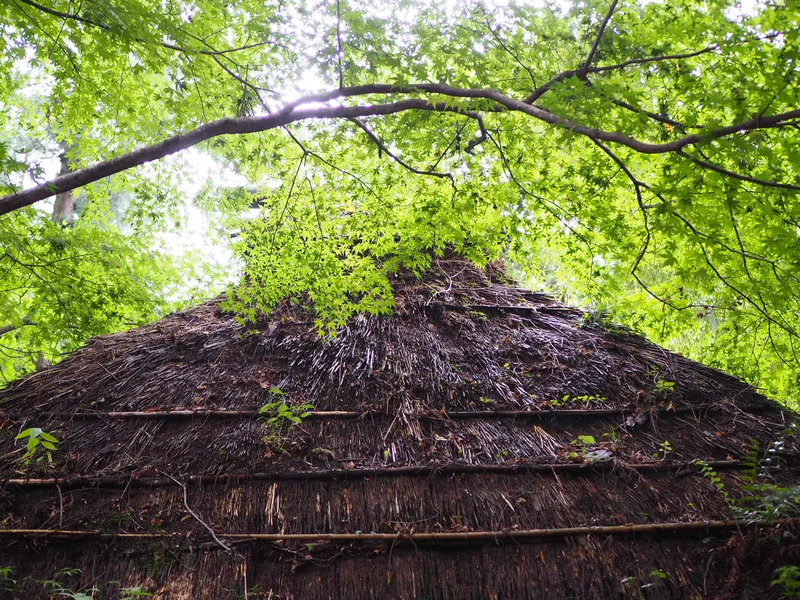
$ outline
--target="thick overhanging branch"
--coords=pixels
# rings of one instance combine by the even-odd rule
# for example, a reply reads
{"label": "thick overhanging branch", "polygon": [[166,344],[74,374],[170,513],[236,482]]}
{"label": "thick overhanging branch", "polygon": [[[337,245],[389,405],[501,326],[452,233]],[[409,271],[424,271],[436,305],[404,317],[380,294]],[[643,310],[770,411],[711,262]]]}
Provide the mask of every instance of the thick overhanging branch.
{"label": "thick overhanging branch", "polygon": [[679,152],[688,146],[710,141],[740,132],[775,126],[786,121],[800,117],[800,109],[766,117],[760,116],[722,128],[685,136],[665,143],[651,143],[639,140],[619,132],[601,130],[586,126],[538,107],[510,97],[496,90],[459,88],[441,84],[418,84],[402,87],[385,84],[372,84],[339,89],[302,98],[269,115],[221,119],[201,126],[189,132],[173,136],[163,141],[58,177],[40,186],[0,197],[0,216],[54,195],[84,186],[110,176],[181,151],[207,140],[224,135],[238,135],[267,131],[299,121],[323,119],[352,119],[361,117],[389,115],[414,110],[465,113],[474,111],[463,110],[442,102],[435,102],[422,98],[409,98],[395,102],[350,106],[328,106],[309,108],[299,108],[303,104],[367,95],[420,94],[438,94],[466,100],[479,99],[491,101],[488,112],[507,111],[519,112],[549,124],[595,140],[621,145],[643,154],[661,154]]}
{"label": "thick overhanging branch", "polygon": [[0,327],[0,337],[6,334],[19,329],[22,327],[30,325],[36,325],[36,323],[32,322],[28,316],[25,316],[20,324],[9,324],[5,326]]}

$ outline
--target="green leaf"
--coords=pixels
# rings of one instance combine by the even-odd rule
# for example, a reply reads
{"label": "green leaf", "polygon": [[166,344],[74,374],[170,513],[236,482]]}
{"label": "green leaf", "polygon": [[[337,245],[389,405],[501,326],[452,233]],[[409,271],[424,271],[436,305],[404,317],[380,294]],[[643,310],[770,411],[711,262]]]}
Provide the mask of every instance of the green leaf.
{"label": "green leaf", "polygon": [[19,440],[24,438],[28,438],[33,439],[38,437],[42,434],[42,430],[39,428],[29,428],[19,433],[15,438],[15,440]]}

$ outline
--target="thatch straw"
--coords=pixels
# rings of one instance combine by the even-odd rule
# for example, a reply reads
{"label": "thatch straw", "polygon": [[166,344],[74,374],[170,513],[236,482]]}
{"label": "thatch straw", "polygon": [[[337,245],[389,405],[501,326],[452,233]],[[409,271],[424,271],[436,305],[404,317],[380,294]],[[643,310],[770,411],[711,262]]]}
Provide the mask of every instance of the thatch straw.
{"label": "thatch straw", "polygon": [[[404,272],[393,279],[398,307],[393,317],[356,317],[332,340],[317,339],[308,310],[286,302],[250,332],[212,302],[133,331],[97,338],[62,363],[0,390],[6,437],[0,437],[0,507],[3,519],[0,565],[16,568],[15,579],[44,578],[66,567],[82,569],[70,585],[85,587],[96,581],[142,586],[164,599],[223,598],[244,594],[243,582],[274,598],[492,598],[633,597],[664,598],[776,596],[780,591],[768,585],[776,567],[800,562],[797,524],[792,520],[757,527],[731,519],[730,503],[742,494],[752,465],[745,452],[754,439],[765,449],[778,439],[782,445],[763,466],[776,486],[797,484],[798,442],[790,427],[795,417],[735,378],[672,354],[624,331],[608,331],[583,321],[581,313],[546,296],[512,288],[497,264],[481,271],[453,257],[438,260],[423,280]],[[24,465],[14,435],[24,427],[41,427],[61,440],[52,464]],[[260,406],[277,400],[316,407],[299,425],[271,427],[257,417]],[[712,467],[728,499],[699,470],[697,459]],[[29,579],[19,597],[47,597]],[[652,571],[663,571],[668,577],[643,591]],[[115,598],[116,588],[105,586],[104,597]],[[658,381],[675,383],[670,393]]]}

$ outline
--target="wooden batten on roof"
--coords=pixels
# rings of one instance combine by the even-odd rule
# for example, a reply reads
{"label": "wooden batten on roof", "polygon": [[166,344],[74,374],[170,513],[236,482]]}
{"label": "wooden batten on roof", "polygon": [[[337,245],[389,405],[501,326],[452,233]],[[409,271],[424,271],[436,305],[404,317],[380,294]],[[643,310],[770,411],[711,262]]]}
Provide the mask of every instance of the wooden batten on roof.
{"label": "wooden batten on roof", "polygon": [[[120,596],[119,588],[139,586],[163,599],[243,598],[248,590],[265,598],[635,598],[780,597],[780,588],[769,585],[778,567],[800,563],[799,525],[791,513],[766,525],[731,513],[751,470],[753,439],[765,450],[781,442],[760,466],[776,486],[798,484],[798,443],[790,427],[796,418],[733,377],[685,359],[630,334],[581,323],[581,313],[543,296],[512,287],[496,264],[482,271],[454,257],[438,260],[422,281],[404,272],[393,279],[398,307],[393,317],[356,317],[331,341],[316,338],[310,314],[290,305],[280,307],[251,334],[211,302],[135,330],[93,339],[70,359],[0,390],[5,436],[0,439],[0,566],[15,570],[0,597],[48,598],[41,581],[61,574],[65,588],[79,591],[96,584],[107,599]],[[60,439],[52,464],[22,465],[22,446],[12,438],[25,427],[39,427]],[[314,412],[293,429],[276,432],[258,418],[258,407],[275,400],[274,387],[288,405],[313,404]],[[697,461],[713,471],[714,482]]]}

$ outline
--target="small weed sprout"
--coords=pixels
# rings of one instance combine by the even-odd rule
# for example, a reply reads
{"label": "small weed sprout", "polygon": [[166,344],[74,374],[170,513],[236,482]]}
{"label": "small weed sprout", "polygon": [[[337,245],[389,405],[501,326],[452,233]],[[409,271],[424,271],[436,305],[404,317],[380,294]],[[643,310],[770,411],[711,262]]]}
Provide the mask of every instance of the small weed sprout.
{"label": "small weed sprout", "polygon": [[70,589],[61,587],[53,590],[51,594],[61,598],[67,598],[71,600],[93,600],[96,598],[96,594],[100,591],[95,585],[83,591],[74,591]]}
{"label": "small weed sprout", "polygon": [[580,435],[575,439],[573,439],[569,444],[578,450],[567,453],[567,458],[574,461],[579,460],[583,460],[583,457],[589,446],[591,446],[597,443],[593,435]]}
{"label": "small weed sprout", "polygon": [[551,406],[558,407],[563,406],[569,403],[589,405],[591,403],[603,403],[607,401],[606,396],[587,394],[577,396],[573,396],[569,394],[566,394],[559,399],[554,399],[550,400]]}
{"label": "small weed sprout", "polygon": [[702,460],[696,460],[696,464],[700,467],[702,476],[706,478],[711,484],[723,497],[729,505],[731,502],[731,497],[720,477],[712,467]]}
{"label": "small weed sprout", "polygon": [[777,577],[771,582],[771,586],[781,586],[783,589],[782,598],[800,598],[800,567],[796,566],[782,566],[776,570]]}
{"label": "small weed sprout", "polygon": [[667,575],[663,570],[658,569],[650,572],[649,576],[651,581],[647,583],[640,585],[641,589],[647,589],[652,587],[656,587],[662,584],[667,579]]}
{"label": "small weed sprout", "polygon": [[658,449],[653,455],[653,458],[663,461],[667,458],[668,453],[672,451],[671,443],[667,439],[659,444]]}
{"label": "small weed sprout", "polygon": [[602,437],[607,439],[615,447],[619,445],[621,441],[621,436],[618,430],[614,428],[610,428],[610,429],[602,434]]}
{"label": "small weed sprout", "polygon": [[306,403],[298,405],[291,405],[279,397],[285,396],[283,391],[276,387],[268,389],[270,394],[277,399],[265,404],[258,410],[259,418],[267,427],[267,435],[262,439],[269,447],[280,448],[285,440],[288,431],[302,423],[304,419],[310,416],[314,408],[312,404]]}
{"label": "small weed sprout", "polygon": [[[639,585],[639,578],[635,576],[629,576],[622,579],[620,583],[629,588],[634,588],[638,585],[641,590],[645,590],[662,585],[664,581],[668,579],[667,575],[661,568],[650,572],[649,576],[650,580],[649,582]],[[642,594],[639,591],[637,595]]]}
{"label": "small weed sprout", "polygon": [[596,441],[594,437],[590,435],[580,435],[570,443],[574,445],[583,447],[591,445],[596,444]]}
{"label": "small weed sprout", "polygon": [[675,382],[671,381],[665,380],[659,377],[655,382],[655,389],[657,394],[664,396],[666,396],[674,391],[675,387]]}
{"label": "small weed sprout", "polygon": [[12,578],[16,570],[12,567],[5,566],[0,568],[0,591],[13,591],[16,587],[16,581]]}
{"label": "small weed sprout", "polygon": [[56,451],[59,443],[59,440],[49,433],[39,428],[28,428],[19,433],[14,440],[26,440],[26,452],[22,455],[23,464],[27,466],[33,463],[39,463],[46,460],[48,464],[53,462],[52,453]]}
{"label": "small weed sprout", "polygon": [[137,585],[136,587],[126,587],[120,588],[120,600],[133,600],[134,598],[147,597],[151,597],[154,595],[151,593],[146,591]]}
{"label": "small weed sprout", "polygon": [[[62,568],[50,579],[35,579],[29,576],[23,579],[19,584],[13,579],[14,571],[13,567],[0,567],[0,591],[18,592],[21,586],[29,582],[42,588],[48,598],[65,598],[71,600],[98,600],[101,587],[98,582],[82,591],[77,591],[64,582],[65,578],[73,577],[82,574],[81,568]],[[148,592],[139,586],[133,587],[124,587],[117,581],[109,581],[106,585],[119,588],[116,597],[120,600],[133,600],[144,597],[151,597],[155,594]]]}
{"label": "small weed sprout", "polygon": [[671,394],[675,389],[676,382],[664,379],[660,374],[660,370],[658,366],[652,363],[648,370],[648,376],[654,380],[656,394],[662,397],[665,397]]}

